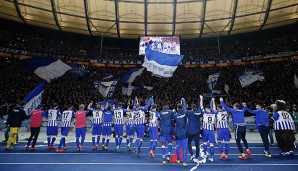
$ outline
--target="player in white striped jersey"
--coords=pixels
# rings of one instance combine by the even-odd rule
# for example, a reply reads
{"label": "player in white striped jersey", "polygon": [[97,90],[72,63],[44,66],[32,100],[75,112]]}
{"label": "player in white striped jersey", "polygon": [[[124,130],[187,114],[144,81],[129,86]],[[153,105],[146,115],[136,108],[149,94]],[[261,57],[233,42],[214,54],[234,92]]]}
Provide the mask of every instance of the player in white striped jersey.
{"label": "player in white striped jersey", "polygon": [[160,118],[160,114],[156,111],[157,107],[157,105],[155,104],[153,104],[154,103],[152,99],[152,107],[152,108],[149,112],[150,117],[149,126],[150,143],[150,152],[149,154],[151,158],[154,158],[155,154],[154,155],[154,151],[157,145],[158,131],[157,125],[158,123],[158,118]]}
{"label": "player in white striped jersey", "polygon": [[[226,110],[223,110],[221,105],[220,104],[216,105],[215,103],[215,99],[213,98],[211,103],[211,107],[216,115],[217,121],[216,128],[217,126],[217,140],[219,148],[219,150],[221,154],[220,159],[226,158],[227,159],[228,157],[229,149],[230,133],[228,123],[228,114]],[[223,149],[223,144],[221,143],[225,143],[225,152]],[[217,111],[216,109],[217,107]]]}
{"label": "player in white striped jersey", "polygon": [[122,144],[123,130],[124,114],[126,111],[126,110],[122,108],[122,104],[120,101],[117,108],[113,110],[114,116],[114,128],[115,134],[116,150],[118,152],[120,152],[121,142]]}
{"label": "player in white striped jersey", "polygon": [[[68,109],[62,113],[62,119],[61,134],[62,136],[60,140],[60,143],[57,150],[55,151],[58,153],[60,153],[67,149],[67,147],[65,143],[66,139],[66,138],[68,135],[71,124],[71,119],[76,116],[75,115],[74,111],[73,110],[72,111],[73,107],[72,105],[68,105]],[[62,144],[64,146],[64,150],[62,149],[61,148]]]}
{"label": "player in white striped jersey", "polygon": [[[97,150],[99,145],[100,137],[102,130],[103,114],[102,110],[100,110],[101,106],[98,104],[96,104],[95,109],[96,110],[91,109],[92,102],[88,105],[87,109],[91,111],[92,111],[93,118],[92,125],[93,123],[92,132],[92,136],[93,150]],[[96,140],[96,145],[95,142],[95,138]]]}
{"label": "player in white striped jersey", "polygon": [[140,149],[142,145],[144,136],[145,126],[144,127],[145,121],[145,113],[144,111],[148,109],[151,104],[152,100],[152,98],[149,99],[145,107],[141,107],[138,101],[137,96],[136,99],[136,104],[137,102],[136,110],[134,112],[134,117],[136,126],[137,140],[137,146],[136,153],[137,157],[140,157]]}
{"label": "player in white striped jersey", "polygon": [[57,118],[60,117],[61,119],[61,114],[59,110],[57,109],[59,104],[55,103],[53,105],[53,108],[49,109],[47,115],[48,120],[47,131],[47,135],[48,149],[54,149],[54,147],[53,145],[56,139],[58,132],[57,122]]}
{"label": "player in white striped jersey", "polygon": [[215,113],[210,110],[210,106],[205,106],[205,108],[204,109],[203,101],[203,97],[204,96],[200,95],[200,104],[203,115],[203,146],[205,155],[202,162],[204,163],[206,162],[207,154],[207,145],[209,142],[210,146],[210,152],[211,156],[208,160],[212,162],[213,162],[214,151],[215,137],[214,133],[215,117],[216,116]]}
{"label": "player in white striped jersey", "polygon": [[133,106],[134,105],[130,104],[129,103],[128,108],[126,112],[126,135],[127,137],[126,142],[128,150],[129,151],[131,151],[131,145],[133,141],[134,131],[134,115]]}

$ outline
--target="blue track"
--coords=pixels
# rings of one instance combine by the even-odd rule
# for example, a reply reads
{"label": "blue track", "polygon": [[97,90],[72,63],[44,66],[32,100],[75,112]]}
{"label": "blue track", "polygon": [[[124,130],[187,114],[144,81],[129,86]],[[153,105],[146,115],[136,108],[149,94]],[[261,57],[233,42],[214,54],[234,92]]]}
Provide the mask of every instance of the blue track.
{"label": "blue track", "polygon": [[[69,148],[63,153],[57,153],[53,150],[47,150],[46,144],[40,143],[38,144],[38,150],[33,152],[24,150],[25,143],[20,143],[20,145],[12,151],[8,152],[4,152],[5,144],[0,144],[0,171],[25,171],[40,170],[45,171],[62,170],[66,171],[71,170],[77,171],[96,170],[119,171],[126,170],[131,171],[140,170],[144,171],[148,170],[153,171],[168,171],[189,170],[196,164],[188,162],[189,167],[185,168],[180,164],[170,163],[166,165],[162,165],[161,160],[161,151],[159,146],[155,151],[156,155],[154,159],[149,158],[148,140],[145,141],[141,150],[141,157],[137,158],[133,152],[127,152],[125,142],[123,145],[120,153],[115,152],[115,143],[110,143],[110,150],[106,151],[99,150],[97,151],[92,151],[92,143],[85,143],[82,152],[77,152],[76,149],[75,143],[71,143],[67,144]],[[235,144],[231,144],[230,154],[228,160],[219,160],[219,152],[217,147],[216,150],[215,159],[213,163],[200,164],[196,170],[206,170],[210,171],[225,170],[229,171],[233,170],[250,171],[256,170],[283,171],[290,171],[298,170],[298,157],[297,155],[287,158],[277,155],[280,151],[278,147],[271,147],[273,158],[266,158],[263,154],[263,149],[262,144],[250,143],[249,145],[252,153],[252,156],[245,161],[239,160],[237,157],[239,153]],[[298,153],[298,149],[294,152]],[[188,161],[190,156],[188,156]]]}

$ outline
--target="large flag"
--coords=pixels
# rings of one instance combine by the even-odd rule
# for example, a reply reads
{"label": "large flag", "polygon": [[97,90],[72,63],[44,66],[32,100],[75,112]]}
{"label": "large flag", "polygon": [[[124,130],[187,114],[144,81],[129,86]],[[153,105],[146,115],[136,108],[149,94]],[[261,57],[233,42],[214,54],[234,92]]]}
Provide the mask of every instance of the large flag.
{"label": "large flag", "polygon": [[43,94],[46,84],[45,80],[44,82],[39,85],[34,89],[25,97],[23,101],[27,104],[25,105],[24,109],[27,115],[30,115],[32,110],[36,109],[36,108],[40,103],[41,105],[42,96],[42,92]]}
{"label": "large flag", "polygon": [[294,82],[295,88],[298,88],[298,80],[296,74],[294,74]]}
{"label": "large flag", "polygon": [[167,54],[151,50],[150,48],[146,48],[146,55],[144,59],[144,64],[143,62],[142,66],[148,68],[146,69],[154,74],[164,77],[171,77],[178,66],[179,64],[182,60],[184,56],[183,55],[179,55]]}
{"label": "large flag", "polygon": [[34,71],[34,73],[38,75],[41,78],[49,82],[53,79],[57,78],[61,76],[67,71],[71,69],[72,68],[68,65],[64,63],[59,59],[54,57],[34,57],[36,58],[26,59],[22,61],[23,65],[24,65],[28,68]]}
{"label": "large flag", "polygon": [[219,76],[220,78],[220,73],[214,73],[216,74],[209,75],[207,82],[208,84],[208,88],[211,90],[213,90],[217,83]]}
{"label": "large flag", "polygon": [[261,72],[245,72],[245,73],[240,75],[239,78],[240,83],[242,87],[244,87],[248,86],[257,81],[264,81],[265,79],[261,74],[263,73]]}
{"label": "large flag", "polygon": [[141,75],[144,69],[145,68],[139,68],[141,69],[135,68],[132,69],[124,75],[122,79],[122,83],[127,83],[125,82],[132,83],[135,79],[136,77]]}
{"label": "large flag", "polygon": [[95,81],[94,84],[95,87],[101,94],[103,96],[106,98],[108,98],[112,97],[114,90],[117,84],[117,81],[113,81],[105,82]]}

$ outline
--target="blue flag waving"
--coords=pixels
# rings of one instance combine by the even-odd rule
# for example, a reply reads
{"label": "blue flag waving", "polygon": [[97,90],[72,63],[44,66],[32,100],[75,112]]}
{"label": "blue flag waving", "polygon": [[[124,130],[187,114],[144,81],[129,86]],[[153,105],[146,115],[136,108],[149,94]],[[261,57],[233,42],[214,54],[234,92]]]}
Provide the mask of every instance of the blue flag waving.
{"label": "blue flag waving", "polygon": [[57,78],[61,76],[67,71],[71,69],[72,68],[68,65],[64,63],[59,59],[54,57],[33,57],[35,58],[26,59],[22,62],[24,66],[34,71],[34,73],[38,75],[41,78],[47,81],[48,82],[50,82],[51,79],[53,79]]}
{"label": "blue flag waving", "polygon": [[167,54],[151,50],[150,48],[146,48],[145,52],[146,54],[144,61],[145,62],[141,65],[145,67],[146,67],[148,71],[152,72],[154,74],[164,77],[171,77],[181,61],[183,60],[184,55],[179,55]]}
{"label": "blue flag waving", "polygon": [[122,83],[126,83],[127,82],[132,83],[135,79],[136,77],[141,75],[144,69],[145,68],[139,68],[141,69],[135,68],[132,69],[124,75],[122,79]]}
{"label": "blue flag waving", "polygon": [[39,85],[34,89],[25,97],[23,101],[27,104],[25,105],[24,109],[27,115],[30,115],[32,110],[36,109],[36,108],[40,103],[41,105],[42,96],[42,92],[43,94],[46,84],[45,80],[44,82]]}

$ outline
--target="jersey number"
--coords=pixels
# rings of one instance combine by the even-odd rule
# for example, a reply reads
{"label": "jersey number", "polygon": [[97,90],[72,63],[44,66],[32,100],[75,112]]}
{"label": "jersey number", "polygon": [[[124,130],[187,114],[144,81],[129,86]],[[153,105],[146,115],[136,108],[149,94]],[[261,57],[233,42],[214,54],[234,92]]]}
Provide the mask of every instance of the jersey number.
{"label": "jersey number", "polygon": [[67,119],[68,118],[69,112],[66,112],[63,116],[64,119]]}
{"label": "jersey number", "polygon": [[212,123],[212,117],[208,117],[207,120],[208,118],[208,123]]}
{"label": "jersey number", "polygon": [[117,112],[119,113],[116,113],[116,118],[121,118],[121,112]]}
{"label": "jersey number", "polygon": [[285,119],[289,119],[289,114],[287,113],[282,113],[282,117]]}
{"label": "jersey number", "polygon": [[221,114],[221,120],[224,121],[226,120],[227,116],[226,114]]}

